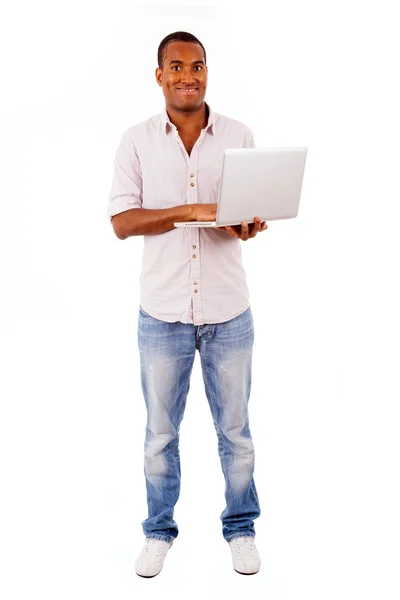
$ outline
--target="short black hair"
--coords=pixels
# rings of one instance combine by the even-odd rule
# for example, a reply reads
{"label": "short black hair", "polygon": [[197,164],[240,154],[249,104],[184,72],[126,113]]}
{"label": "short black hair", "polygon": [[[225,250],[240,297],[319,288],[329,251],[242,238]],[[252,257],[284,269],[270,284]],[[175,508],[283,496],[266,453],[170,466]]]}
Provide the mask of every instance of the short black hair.
{"label": "short black hair", "polygon": [[166,36],[161,42],[159,46],[157,55],[158,63],[159,68],[163,68],[163,64],[165,59],[166,46],[171,42],[175,41],[190,42],[199,44],[202,48],[204,52],[204,60],[206,66],[206,52],[204,47],[202,43],[192,34],[187,32],[181,31],[177,31]]}

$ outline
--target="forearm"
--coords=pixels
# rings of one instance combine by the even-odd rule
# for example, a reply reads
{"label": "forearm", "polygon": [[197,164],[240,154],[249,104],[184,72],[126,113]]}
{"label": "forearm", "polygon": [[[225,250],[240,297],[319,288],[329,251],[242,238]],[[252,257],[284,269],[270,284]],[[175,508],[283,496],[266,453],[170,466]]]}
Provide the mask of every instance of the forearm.
{"label": "forearm", "polygon": [[185,204],[163,209],[132,209],[116,215],[112,218],[112,224],[115,232],[118,238],[123,240],[131,236],[150,235],[163,233],[174,229],[173,222],[179,222],[195,220],[193,213],[193,205],[189,204]]}

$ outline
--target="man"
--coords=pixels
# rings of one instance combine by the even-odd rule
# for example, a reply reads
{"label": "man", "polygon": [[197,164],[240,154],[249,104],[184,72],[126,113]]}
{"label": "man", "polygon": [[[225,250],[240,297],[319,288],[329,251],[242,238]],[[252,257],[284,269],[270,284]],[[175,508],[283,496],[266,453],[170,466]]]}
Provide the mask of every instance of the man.
{"label": "man", "polygon": [[144,463],[149,517],[142,522],[146,542],[135,564],[137,575],[150,578],[161,571],[166,554],[179,532],[173,514],[180,490],[179,430],[185,407],[196,348],[200,353],[205,390],[218,438],[218,449],[225,480],[226,507],[221,515],[223,537],[230,544],[234,569],[243,574],[256,573],[260,567],[260,558],[254,542],[254,520],[261,514],[254,478],[254,449],[249,429],[248,406],[251,382],[251,362],[254,337],[253,322],[239,240],[247,240],[268,227],[256,216],[254,223],[230,227],[206,228],[175,228],[173,222],[216,220],[217,196],[224,149],[236,147],[254,147],[252,132],[244,124],[214,112],[205,101],[208,71],[205,48],[196,37],[186,32],[175,32],[164,38],[159,46],[156,79],[164,94],[166,106],[164,112],[125,130],[116,153],[114,177],[107,211],[115,233],[120,240],[136,235],[144,235],[144,248],[140,286],[141,290],[138,325],[138,341],[141,363],[141,383],[147,410]]}

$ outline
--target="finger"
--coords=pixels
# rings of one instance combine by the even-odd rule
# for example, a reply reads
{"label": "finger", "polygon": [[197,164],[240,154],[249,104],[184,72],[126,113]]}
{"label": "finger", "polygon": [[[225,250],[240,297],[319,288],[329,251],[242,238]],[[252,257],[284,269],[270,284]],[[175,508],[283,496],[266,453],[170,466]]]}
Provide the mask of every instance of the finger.
{"label": "finger", "polygon": [[247,222],[242,222],[241,238],[244,242],[245,241],[249,238],[249,227]]}
{"label": "finger", "polygon": [[232,226],[226,226],[226,229],[231,236],[236,237],[237,237],[237,234],[235,230]]}
{"label": "finger", "polygon": [[254,220],[254,222],[250,236],[251,238],[255,237],[258,232],[259,230],[260,232],[260,226],[261,221],[260,217],[255,217]]}
{"label": "finger", "polygon": [[218,227],[214,228],[222,231],[224,231],[232,235],[231,232],[230,230],[229,232],[229,226],[220,226],[222,227]]}

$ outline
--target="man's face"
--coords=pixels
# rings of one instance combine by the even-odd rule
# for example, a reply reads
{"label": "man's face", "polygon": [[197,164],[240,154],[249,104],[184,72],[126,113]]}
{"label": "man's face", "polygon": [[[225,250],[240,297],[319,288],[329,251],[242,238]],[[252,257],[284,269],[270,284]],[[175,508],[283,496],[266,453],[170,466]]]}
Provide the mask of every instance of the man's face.
{"label": "man's face", "polygon": [[163,65],[163,69],[156,68],[156,78],[158,83],[162,88],[166,100],[166,104],[176,110],[185,111],[192,111],[197,109],[203,104],[206,92],[208,70],[204,63],[204,53],[202,48],[199,44],[190,42],[170,42],[167,46]]}

